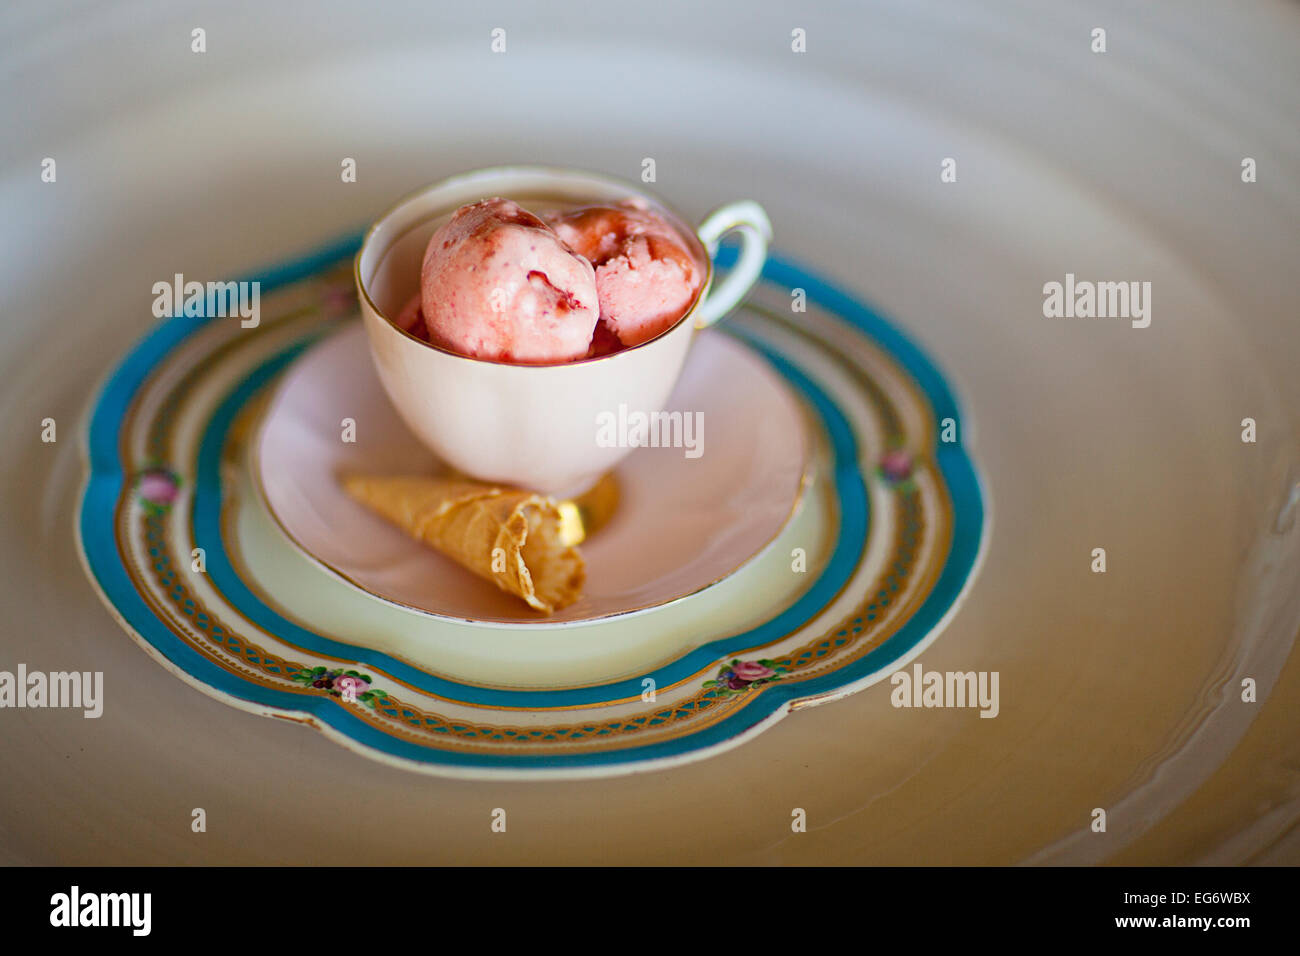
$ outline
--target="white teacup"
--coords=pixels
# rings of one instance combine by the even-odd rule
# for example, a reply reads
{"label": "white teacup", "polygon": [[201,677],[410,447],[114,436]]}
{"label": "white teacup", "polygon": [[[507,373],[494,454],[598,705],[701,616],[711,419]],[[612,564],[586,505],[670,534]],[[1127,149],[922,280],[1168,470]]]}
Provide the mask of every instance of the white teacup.
{"label": "white teacup", "polygon": [[[694,232],[659,199],[621,180],[582,171],[545,167],[501,167],[484,169],[446,179],[404,199],[370,228],[355,261],[355,275],[363,317],[377,374],[399,414],[418,439],[445,462],[481,480],[516,485],[559,496],[577,495],[627,455],[631,447],[605,447],[597,439],[601,415],[616,414],[620,406],[648,414],[662,411],[680,373],[693,337],[734,308],[760,275],[772,227],[761,206],[749,200],[718,207]],[[459,206],[493,196],[507,197],[530,209],[584,202],[614,202],[638,196],[668,216],[708,263],[705,280],[691,308],[671,328],[647,342],[605,356],[556,365],[516,365],[469,358],[429,344],[408,334],[390,321],[419,290],[420,266],[429,237]],[[743,242],[736,266],[714,290],[711,259],[723,234],[738,230]]]}

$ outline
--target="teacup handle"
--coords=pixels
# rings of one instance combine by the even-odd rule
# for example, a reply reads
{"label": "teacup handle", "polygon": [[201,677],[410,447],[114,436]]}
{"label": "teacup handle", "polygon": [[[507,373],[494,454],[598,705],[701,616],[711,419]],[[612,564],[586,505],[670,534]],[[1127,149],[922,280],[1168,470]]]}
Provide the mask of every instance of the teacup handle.
{"label": "teacup handle", "polygon": [[696,329],[706,328],[731,311],[745,295],[761,274],[772,233],[770,220],[761,206],[752,200],[742,200],[722,206],[708,215],[698,229],[698,234],[711,258],[715,255],[721,238],[733,230],[741,233],[742,243],[738,260],[723,282],[711,289],[699,308],[696,320]]}

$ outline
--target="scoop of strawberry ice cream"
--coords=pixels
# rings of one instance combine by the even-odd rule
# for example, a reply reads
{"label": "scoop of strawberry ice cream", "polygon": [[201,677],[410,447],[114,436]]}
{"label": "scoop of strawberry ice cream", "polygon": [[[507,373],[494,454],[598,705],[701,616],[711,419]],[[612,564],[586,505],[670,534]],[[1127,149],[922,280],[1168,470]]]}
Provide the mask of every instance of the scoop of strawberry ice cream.
{"label": "scoop of strawberry ice cream", "polygon": [[640,199],[630,199],[615,205],[594,205],[547,214],[547,219],[563,242],[594,265],[601,323],[608,327],[625,347],[647,341],[669,328],[686,312],[704,279],[705,265],[679,231],[664,217]]}
{"label": "scoop of strawberry ice cream", "polygon": [[463,206],[431,237],[422,262],[420,304],[431,342],[461,354],[483,359],[524,364],[556,363],[586,357],[600,311],[592,264],[569,249],[545,222],[510,200],[495,198]]}

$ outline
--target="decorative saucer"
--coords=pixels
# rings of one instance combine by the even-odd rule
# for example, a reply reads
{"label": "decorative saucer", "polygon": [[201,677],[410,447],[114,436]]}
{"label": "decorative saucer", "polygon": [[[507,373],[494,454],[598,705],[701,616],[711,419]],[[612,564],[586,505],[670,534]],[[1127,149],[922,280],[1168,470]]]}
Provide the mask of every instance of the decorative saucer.
{"label": "decorative saucer", "polygon": [[[137,643],[179,677],[240,709],[307,723],[360,754],[409,769],[462,777],[579,777],[632,772],[697,759],[738,744],[796,708],[836,699],[879,680],[926,648],[956,608],[978,562],[986,532],[984,505],[953,396],[942,376],[917,348],[876,314],[809,270],[774,256],[749,303],[698,343],[682,386],[711,396],[710,371],[748,368],[759,383],[724,383],[747,402],[762,392],[772,428],[746,432],[746,418],[719,404],[705,439],[726,448],[728,426],[756,441],[750,460],[733,450],[728,479],[740,490],[694,489],[731,514],[721,520],[701,507],[659,527],[721,550],[647,596],[625,585],[613,607],[683,593],[636,614],[593,615],[548,627],[447,610],[448,591],[406,602],[388,591],[381,566],[363,587],[348,583],[288,539],[254,488],[268,473],[268,433],[289,413],[294,377],[336,366],[356,313],[347,261],[358,243],[353,237],[262,277],[262,321],[252,330],[226,319],[182,316],[165,321],[126,356],[94,401],[88,432],[88,474],[77,526],[85,566],[106,604]],[[675,545],[637,533],[622,539],[612,522],[583,548],[593,566],[604,539],[630,574],[642,549],[649,568]],[[335,460],[338,438],[308,429],[293,461],[275,466],[276,475],[296,474],[291,465]],[[267,484],[267,498],[284,522],[282,491],[299,487],[309,503],[327,478],[317,474],[305,485]],[[628,499],[614,520],[640,521],[648,503]],[[808,311],[791,314],[791,288],[805,290]],[[377,472],[391,464],[379,444],[367,460]],[[695,535],[704,522],[739,532]],[[768,447],[766,437],[797,440],[788,448]],[[285,525],[304,535],[298,516]]]}
{"label": "decorative saucer", "polygon": [[726,335],[703,333],[694,346],[667,411],[693,426],[677,433],[690,439],[690,447],[647,447],[634,450],[613,473],[618,502],[608,523],[582,544],[588,575],[580,601],[546,617],[369,512],[346,495],[337,476],[369,473],[432,474],[444,469],[401,422],[375,374],[361,323],[351,323],[302,354],[284,376],[250,445],[252,475],[267,509],[290,540],[312,559],[345,581],[383,600],[436,616],[484,624],[549,627],[641,612],[695,594],[731,575],[771,543],[796,513],[808,468],[810,417],[775,370],[749,347]]}

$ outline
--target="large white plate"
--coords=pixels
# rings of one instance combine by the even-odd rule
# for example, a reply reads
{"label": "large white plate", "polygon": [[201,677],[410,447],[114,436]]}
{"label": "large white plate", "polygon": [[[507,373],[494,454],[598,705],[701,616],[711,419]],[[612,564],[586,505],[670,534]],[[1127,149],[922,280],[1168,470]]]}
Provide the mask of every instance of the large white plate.
{"label": "large white plate", "polygon": [[[1161,7],[896,3],[793,13],[784,5],[587,7],[579,20],[542,8],[443,5],[211,7],[169,2],[137,17],[55,3],[4,11],[3,38],[4,377],[4,659],[34,668],[104,670],[107,701],[99,722],[64,712],[8,712],[1,819],[25,821],[5,834],[0,859],[39,862],[337,862],[335,836],[348,832],[348,862],[526,861],[577,862],[1296,861],[1299,669],[1294,658],[1300,523],[1283,511],[1300,477],[1294,249],[1300,248],[1300,145],[1295,6],[1198,6],[1192,14]],[[634,177],[654,158],[657,190],[692,215],[728,198],[755,197],[773,214],[777,247],[836,277],[906,326],[963,388],[997,520],[979,583],[924,666],[1000,672],[1001,714],[893,709],[885,683],[834,706],[800,712],[758,739],[710,761],[643,778],[561,786],[439,784],[361,762],[294,725],[231,713],[144,662],[81,581],[70,530],[78,473],[74,423],[96,376],[150,324],[151,285],[178,272],[199,280],[237,275],[365,222],[404,191],[462,168],[512,161],[576,164]],[[1065,276],[1151,281],[1154,321],[1142,331],[1116,321],[1044,319],[1041,286]],[[200,803],[233,828],[202,843],[189,838],[187,808]],[[491,844],[485,806],[512,807],[511,839]],[[190,29],[208,29],[208,53],[189,52]],[[809,833],[789,832],[794,806],[809,811]],[[1090,53],[1089,33],[1106,27],[1110,52]],[[508,53],[489,52],[494,26],[508,30]],[[1110,811],[1105,835],[1087,828],[1097,806]],[[42,158],[57,159],[57,183],[40,182]],[[45,417],[59,422],[57,443],[38,440]],[[807,30],[807,54],[790,51],[791,29]],[[358,182],[339,181],[344,157],[357,159]],[[939,181],[944,157],[957,159],[957,183]],[[1258,182],[1241,182],[1242,158],[1257,159]],[[1109,555],[1105,575],[1089,571],[1096,547]],[[1258,442],[1240,441],[1245,417],[1258,422]],[[1257,683],[1257,702],[1241,702],[1244,678]]]}

